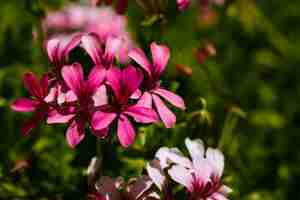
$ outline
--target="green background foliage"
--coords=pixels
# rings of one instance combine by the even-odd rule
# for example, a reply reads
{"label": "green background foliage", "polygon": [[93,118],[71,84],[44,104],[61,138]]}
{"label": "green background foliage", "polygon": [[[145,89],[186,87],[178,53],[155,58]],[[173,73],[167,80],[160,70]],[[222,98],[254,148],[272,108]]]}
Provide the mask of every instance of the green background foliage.
{"label": "green background foliage", "polygon": [[[221,148],[226,157],[224,182],[233,188],[231,199],[253,200],[300,199],[298,180],[300,176],[300,155],[298,150],[300,145],[300,102],[300,85],[298,80],[300,72],[300,29],[298,25],[300,18],[300,1],[282,1],[228,0],[223,7],[210,8],[214,16],[209,20],[199,19],[201,12],[195,6],[180,14],[176,9],[175,2],[170,1],[166,10],[158,12],[151,11],[146,14],[135,2],[131,1],[127,12],[130,30],[139,45],[147,50],[151,41],[166,43],[171,48],[171,60],[161,83],[181,95],[186,101],[187,108],[186,112],[175,110],[178,120],[177,125],[171,129],[165,129],[161,124],[138,128],[138,135],[134,145],[127,149],[121,148],[112,132],[113,137],[108,143],[102,144],[105,174],[115,177],[120,176],[128,177],[144,173],[145,163],[152,159],[157,149],[162,146],[176,146],[184,150],[183,138],[202,138],[208,145]],[[24,72],[31,70],[41,75],[49,66],[45,53],[42,49],[40,41],[33,40],[32,31],[39,30],[40,21],[48,10],[58,9],[67,2],[60,0],[12,0],[8,1],[0,0],[0,117],[1,124],[0,149],[0,199],[85,199],[87,191],[85,169],[96,151],[96,138],[90,134],[75,150],[69,149],[64,138],[65,126],[50,127],[44,124],[35,129],[30,137],[22,138],[20,134],[20,124],[30,115],[14,113],[9,108],[9,103],[17,97],[27,95],[22,85],[21,77]],[[210,56],[202,63],[197,62],[195,52],[205,46],[209,40],[215,45],[216,55]],[[192,76],[187,76],[176,71],[176,63],[192,69]],[[18,170],[14,169],[26,160],[28,166]]]}

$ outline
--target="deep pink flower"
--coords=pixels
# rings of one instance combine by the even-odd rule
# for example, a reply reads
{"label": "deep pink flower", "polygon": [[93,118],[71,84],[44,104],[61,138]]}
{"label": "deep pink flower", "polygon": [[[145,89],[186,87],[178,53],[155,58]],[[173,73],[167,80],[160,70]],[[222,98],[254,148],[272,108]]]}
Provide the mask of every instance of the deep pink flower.
{"label": "deep pink flower", "polygon": [[[100,131],[110,126],[114,120],[117,120],[118,122],[117,134],[120,142],[123,147],[127,147],[134,142],[135,135],[135,131],[133,126],[127,117],[132,117],[136,122],[145,123],[152,123],[157,121],[157,115],[152,109],[137,105],[130,105],[128,101],[131,95],[137,90],[141,83],[143,79],[142,72],[138,69],[132,66],[129,66],[121,70],[117,68],[112,68],[107,74],[109,82],[108,83],[112,89],[114,93],[114,97],[113,102],[109,105],[94,113],[92,120],[92,127],[96,130]],[[104,138],[107,135],[103,135]]]}
{"label": "deep pink flower", "polygon": [[[91,116],[94,111],[95,105],[95,95],[103,82],[104,78],[103,68],[94,67],[91,71],[89,75],[87,80],[84,79],[84,75],[83,70],[81,65],[77,63],[73,64],[68,66],[63,66],[61,73],[64,80],[66,84],[72,92],[76,95],[77,99],[75,102],[66,102],[61,110],[55,110],[48,115],[50,115],[47,120],[47,124],[60,123],[68,123],[69,125],[66,134],[66,138],[68,143],[70,147],[74,147],[81,142],[84,137],[84,130],[85,126],[90,120]],[[98,133],[94,132],[96,135]]]}
{"label": "deep pink flower", "polygon": [[189,6],[190,4],[190,0],[176,0],[177,4],[177,8],[181,11],[182,11],[186,10]]}
{"label": "deep pink flower", "polygon": [[230,188],[222,184],[221,177],[223,173],[224,165],[224,157],[222,153],[217,149],[208,148],[205,152],[205,149],[202,140],[191,140],[187,138],[185,141],[185,143],[189,151],[192,161],[182,156],[182,154],[179,150],[175,149],[171,149],[165,148],[160,152],[163,156],[166,163],[175,163],[168,171],[171,178],[178,183],[179,183],[186,187],[190,195],[190,199],[193,200],[205,199],[206,200],[226,200],[228,195],[231,191]]}
{"label": "deep pink flower", "polygon": [[30,94],[33,98],[20,98],[13,101],[11,105],[11,109],[17,112],[34,112],[33,117],[29,121],[25,122],[21,128],[21,132],[23,136],[28,136],[31,130],[36,127],[39,122],[48,116],[48,112],[50,111],[50,107],[49,102],[54,100],[53,94],[48,94],[48,76],[44,75],[39,81],[33,73],[29,72],[24,75],[23,79],[24,85],[26,89]]}
{"label": "deep pink flower", "polygon": [[102,50],[100,38],[95,34],[87,34],[82,36],[81,41],[82,47],[89,55],[93,61],[96,66],[99,67],[106,69],[107,71],[111,69],[113,66],[113,62],[117,52],[122,42],[119,38],[115,38],[111,37],[107,38],[105,45],[105,50]]}
{"label": "deep pink flower", "polygon": [[143,86],[145,90],[138,104],[147,107],[152,108],[152,102],[154,102],[155,107],[161,119],[167,128],[171,127],[175,124],[176,120],[176,116],[170,111],[161,99],[161,97],[176,107],[181,109],[185,109],[185,105],[183,99],[179,96],[165,89],[160,86],[160,77],[166,66],[169,59],[170,54],[169,49],[165,46],[156,44],[154,41],[150,46],[151,50],[153,63],[151,64],[141,49],[136,48],[130,51],[129,56],[131,58],[141,66],[147,73],[147,77]]}

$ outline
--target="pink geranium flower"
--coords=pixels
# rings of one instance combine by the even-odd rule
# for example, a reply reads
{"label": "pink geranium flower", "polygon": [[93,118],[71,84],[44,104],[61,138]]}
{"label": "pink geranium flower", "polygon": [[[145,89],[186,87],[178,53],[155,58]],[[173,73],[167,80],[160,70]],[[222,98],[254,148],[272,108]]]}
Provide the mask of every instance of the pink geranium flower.
{"label": "pink geranium flower", "polygon": [[137,178],[133,178],[127,183],[124,182],[122,178],[117,178],[119,179],[113,180],[112,178],[105,176],[104,176],[100,178],[100,179],[96,184],[96,192],[93,193],[95,194],[90,195],[90,199],[95,200],[158,200],[160,199],[158,195],[154,192],[151,189],[152,184],[153,186],[153,183],[150,178],[146,176],[142,176]]}
{"label": "pink geranium flower", "polygon": [[152,57],[153,63],[149,62],[146,56],[141,49],[137,48],[130,51],[129,56],[131,58],[136,62],[147,72],[147,76],[145,82],[143,86],[145,90],[138,104],[147,107],[152,108],[152,102],[154,102],[155,107],[161,119],[167,128],[173,127],[176,122],[176,118],[175,114],[170,111],[161,99],[161,97],[176,107],[181,109],[185,109],[185,105],[183,99],[179,96],[167,90],[160,86],[160,77],[166,66],[170,56],[169,48],[163,45],[159,45],[153,41],[150,46]]}
{"label": "pink geranium flower", "polygon": [[190,3],[190,0],[176,0],[177,6],[177,7],[180,11],[184,11],[185,10],[189,7]]}
{"label": "pink geranium flower", "polygon": [[194,200],[226,200],[228,195],[231,191],[230,188],[222,184],[221,177],[223,173],[224,165],[224,157],[222,153],[217,149],[208,148],[205,152],[205,149],[202,140],[191,140],[187,138],[185,142],[191,157],[193,161],[189,161],[187,158],[183,157],[179,150],[173,151],[166,149],[162,151],[162,153],[166,159],[165,158],[166,162],[175,163],[168,171],[171,178],[176,182],[181,184],[186,187],[190,195],[189,199]]}
{"label": "pink geranium flower", "polygon": [[[109,82],[108,83],[112,89],[114,94],[113,102],[110,104],[101,108],[100,110],[95,112],[92,119],[92,127],[96,130],[100,131],[110,126],[114,120],[118,120],[117,134],[120,142],[123,147],[127,147],[134,142],[135,135],[135,131],[133,126],[127,117],[132,117],[136,121],[142,123],[152,123],[158,121],[156,113],[152,109],[141,106],[136,104],[132,105],[128,102],[131,95],[137,90],[141,83],[143,79],[142,72],[138,69],[132,66],[128,66],[122,70],[117,68],[112,68],[107,74]],[[104,138],[107,135],[103,135]]]}
{"label": "pink geranium flower", "polygon": [[29,72],[24,75],[23,80],[25,87],[32,97],[33,98],[19,98],[12,102],[11,109],[17,112],[34,112],[33,117],[29,121],[25,122],[21,129],[21,135],[28,136],[31,130],[43,119],[47,117],[51,107],[50,106],[49,102],[53,101],[54,99],[53,95],[51,94],[48,95],[48,76],[44,75],[39,81],[33,73]]}
{"label": "pink geranium flower", "polygon": [[[68,143],[70,147],[74,147],[83,140],[84,136],[84,132],[85,124],[90,122],[91,116],[94,111],[95,107],[95,103],[94,99],[97,91],[100,87],[103,82],[104,78],[103,68],[94,67],[91,71],[89,75],[87,80],[84,79],[84,75],[83,70],[81,65],[77,63],[71,65],[63,67],[61,73],[64,80],[69,89],[76,95],[76,101],[72,102],[66,102],[60,110],[54,110],[50,115],[47,120],[47,124],[62,123],[68,123],[69,125],[66,134],[66,138]],[[97,135],[97,131],[93,133]]]}

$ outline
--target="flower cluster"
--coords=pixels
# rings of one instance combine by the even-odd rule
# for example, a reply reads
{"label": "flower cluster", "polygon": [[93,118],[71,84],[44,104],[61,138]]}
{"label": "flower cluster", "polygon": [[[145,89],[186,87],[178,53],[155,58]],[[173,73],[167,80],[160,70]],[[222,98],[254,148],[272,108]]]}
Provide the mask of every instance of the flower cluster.
{"label": "flower cluster", "polygon": [[[222,184],[221,179],[224,167],[224,156],[220,150],[209,148],[205,151],[204,146],[202,141],[198,139],[194,140],[187,138],[185,142],[191,157],[192,161],[186,157],[176,148],[161,147],[157,152],[154,160],[147,164],[146,170],[147,168],[148,175],[144,175],[140,177],[131,179],[128,183],[125,183],[121,177],[115,180],[109,177],[101,177],[99,181],[95,181],[93,191],[90,196],[93,200],[149,200],[156,200],[163,199],[170,200],[177,199],[173,193],[173,188],[174,184],[170,184],[169,176],[172,180],[186,188],[188,197],[183,199],[194,200],[228,200],[227,196],[231,192],[230,188]],[[88,171],[91,172],[91,169],[97,169],[92,161]],[[160,192],[157,192],[153,186],[157,186]],[[88,173],[89,176],[96,174],[94,173]]]}
{"label": "flower cluster", "polygon": [[[183,109],[185,108],[184,102],[181,97],[163,88],[160,84],[160,77],[166,66],[170,55],[169,50],[166,46],[153,42],[150,47],[151,49],[153,62],[149,63],[147,58],[141,49],[132,49],[129,53],[129,57],[133,59],[132,63],[122,68],[116,66],[116,56],[122,44],[122,39],[117,37],[108,37],[105,43],[94,33],[87,34],[77,34],[67,37],[59,37],[49,40],[47,44],[47,52],[52,65],[51,71],[40,80],[32,73],[26,73],[24,76],[24,84],[32,98],[21,98],[14,101],[11,105],[12,109],[19,112],[35,112],[33,118],[22,127],[22,131],[23,135],[28,135],[38,122],[44,119],[50,124],[62,123],[69,125],[65,135],[69,146],[74,147],[83,140],[85,133],[85,127],[89,127],[94,135],[101,138],[105,138],[116,122],[117,126],[117,135],[120,142],[123,147],[127,147],[134,142],[135,134],[135,130],[131,121],[144,124],[155,123],[161,119],[167,128],[171,127],[175,124],[176,116],[167,108],[162,99],[167,101],[177,107]],[[68,63],[68,56],[74,48],[82,48],[90,57],[94,64],[86,77],[82,64],[78,61],[72,63]]]}
{"label": "flower cluster", "polygon": [[56,36],[58,34],[70,35],[69,34],[75,31],[86,32],[92,32],[98,35],[98,36],[103,43],[110,37],[117,37],[123,40],[119,48],[118,54],[117,56],[120,62],[124,62],[128,61],[127,54],[135,45],[128,32],[126,28],[127,26],[127,17],[123,15],[118,14],[110,7],[104,7],[106,6],[98,7],[84,5],[72,4],[67,6],[62,10],[48,13],[43,23],[44,25],[45,31],[49,37]]}
{"label": "flower cluster", "polygon": [[217,149],[208,148],[205,152],[204,144],[200,139],[192,140],[188,138],[184,140],[192,160],[186,157],[176,148],[171,148],[163,147],[158,150],[156,154],[156,159],[147,164],[147,170],[150,177],[160,190],[169,193],[169,191],[166,173],[174,181],[184,186],[187,190],[189,196],[188,200],[226,200],[228,195],[231,191],[231,189],[225,185],[222,184],[221,179],[224,167],[224,155]]}

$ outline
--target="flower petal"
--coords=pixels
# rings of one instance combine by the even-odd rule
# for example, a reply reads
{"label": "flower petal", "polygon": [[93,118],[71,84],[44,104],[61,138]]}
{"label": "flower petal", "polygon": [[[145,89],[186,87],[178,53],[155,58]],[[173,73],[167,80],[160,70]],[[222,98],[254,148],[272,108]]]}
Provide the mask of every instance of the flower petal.
{"label": "flower petal", "polygon": [[144,92],[144,93],[138,101],[137,104],[139,106],[148,108],[152,108],[152,97],[150,93],[148,92]]}
{"label": "flower petal", "polygon": [[169,148],[163,147],[159,149],[156,154],[155,157],[159,159],[161,164],[162,168],[166,168],[167,167],[171,164],[173,164],[175,163],[187,168],[191,168],[192,166],[192,162],[186,157],[176,148]]}
{"label": "flower petal", "polygon": [[26,98],[19,98],[12,102],[11,106],[10,104],[11,109],[17,112],[30,112],[34,111],[38,108],[39,104],[39,102],[37,102],[37,101]]}
{"label": "flower petal", "polygon": [[153,71],[156,72],[152,75],[158,76],[162,75],[161,74],[164,70],[168,62],[170,55],[170,51],[168,47],[164,45],[158,45],[157,43],[153,42],[152,42],[150,46],[153,62],[153,67],[154,67]]}
{"label": "flower petal", "polygon": [[162,101],[159,97],[153,94],[152,97],[157,111],[166,128],[170,128],[174,126],[176,122],[176,118],[175,114],[170,111]]}
{"label": "flower petal", "polygon": [[95,64],[97,65],[101,65],[101,54],[102,56],[101,44],[99,38],[94,34],[89,34],[87,35],[83,35],[81,39],[81,43],[83,48],[89,55],[92,59]]}
{"label": "flower petal", "polygon": [[62,76],[67,85],[77,96],[77,97],[80,96],[82,87],[83,87],[84,76],[82,67],[79,63],[75,63],[73,64],[68,66],[64,66],[62,69]]}
{"label": "flower petal", "polygon": [[49,59],[52,63],[56,62],[57,58],[58,48],[60,40],[58,38],[54,38],[49,40],[48,39],[46,46],[47,51]]}
{"label": "flower petal", "polygon": [[169,174],[172,179],[173,180],[178,183],[181,184],[187,188],[191,191],[192,189],[192,185],[193,177],[190,170],[185,168],[185,167],[178,165],[173,165],[168,171]]}
{"label": "flower petal", "polygon": [[35,112],[33,116],[30,120],[25,122],[22,126],[21,128],[21,132],[22,136],[29,136],[29,135],[33,128],[34,129],[43,118],[43,116],[46,114],[43,112]]}
{"label": "flower petal", "polygon": [[84,124],[82,122],[74,120],[70,125],[67,130],[66,135],[66,139],[68,144],[71,148],[75,148],[76,146],[77,145],[83,140],[85,136],[84,131]]}
{"label": "flower petal", "polygon": [[106,136],[107,136],[109,132],[109,128],[105,128],[100,130],[96,130],[92,128],[92,130],[91,130],[93,135],[94,135],[99,138],[104,139],[102,138],[106,138]]}
{"label": "flower petal", "polygon": [[24,74],[23,79],[24,85],[28,92],[33,96],[37,98],[43,98],[43,92],[40,86],[40,83],[36,76],[31,72],[29,72]]}
{"label": "flower petal", "polygon": [[152,74],[152,71],[151,66],[146,56],[143,51],[139,48],[134,48],[129,52],[128,56],[141,66],[148,74],[151,78]]}
{"label": "flower petal", "polygon": [[149,108],[140,107],[140,106],[135,105],[133,106],[128,107],[124,113],[134,118],[135,121],[142,123],[149,123],[158,122],[159,120],[159,119],[155,111]]}
{"label": "flower petal", "polygon": [[121,198],[120,192],[117,190],[116,186],[116,182],[111,178],[107,176],[102,176],[98,182],[97,182],[95,186],[97,191],[102,195],[106,197],[105,199],[112,200],[120,200]]}
{"label": "flower petal", "polygon": [[64,115],[58,112],[57,110],[53,109],[54,110],[50,110],[52,111],[48,113],[47,122],[47,124],[58,124],[62,123],[60,124],[68,123],[75,115],[76,114],[72,114]]}
{"label": "flower petal", "polygon": [[121,69],[114,67],[113,67],[108,70],[107,71],[106,76],[107,80],[107,84],[111,87],[117,99],[121,98],[122,95],[121,86],[122,73]]}
{"label": "flower petal", "polygon": [[107,128],[113,121],[116,118],[117,114],[115,113],[108,113],[100,111],[96,111],[93,115],[92,118],[92,122],[91,122],[93,129],[97,130],[101,130]]}
{"label": "flower petal", "polygon": [[128,98],[137,90],[141,83],[143,79],[143,73],[139,69],[129,65],[122,71],[122,85],[124,86],[124,90],[123,94],[124,94],[126,98]]}
{"label": "flower petal", "polygon": [[94,102],[94,106],[97,107],[104,105],[106,105],[108,103],[108,99],[106,87],[107,86],[103,85],[99,87],[95,92],[92,98]]}
{"label": "flower petal", "polygon": [[173,105],[179,108],[184,110],[185,108],[185,104],[182,98],[174,93],[164,89],[160,88],[156,89],[153,92],[159,95],[165,99],[167,101]]}
{"label": "flower petal", "polygon": [[54,88],[51,88],[48,94],[44,99],[45,102],[49,103],[55,101],[58,94],[58,92],[57,87],[52,87]]}
{"label": "flower petal", "polygon": [[192,139],[186,138],[185,140],[185,144],[187,148],[192,159],[193,160],[199,160],[204,159],[204,144],[202,140],[200,139],[190,140]]}
{"label": "flower petal", "polygon": [[88,77],[88,83],[87,81],[89,91],[92,93],[94,93],[97,89],[103,82],[105,78],[106,74],[106,70],[102,68],[95,66],[91,71]]}
{"label": "flower petal", "polygon": [[136,200],[140,198],[144,195],[145,195],[148,190],[150,189],[153,184],[153,183],[148,176],[143,176],[136,179],[136,180],[128,185],[126,189],[128,190],[126,191],[129,197],[129,199]]}
{"label": "flower petal", "polygon": [[147,163],[146,168],[148,175],[157,187],[162,191],[163,188],[165,184],[166,178],[164,174],[160,165],[159,160],[154,160],[150,163]]}
{"label": "flower petal", "polygon": [[111,64],[121,45],[122,40],[119,38],[108,37],[106,41],[105,53],[104,56],[107,63]]}
{"label": "flower petal", "polygon": [[206,159],[209,161],[213,168],[213,174],[220,178],[222,176],[224,168],[224,156],[222,152],[220,150],[216,149],[208,148],[206,152]]}
{"label": "flower petal", "polygon": [[119,140],[122,146],[126,148],[133,143],[133,142],[135,138],[135,131],[131,123],[126,116],[122,115],[120,115],[118,122],[118,127],[117,132]]}

